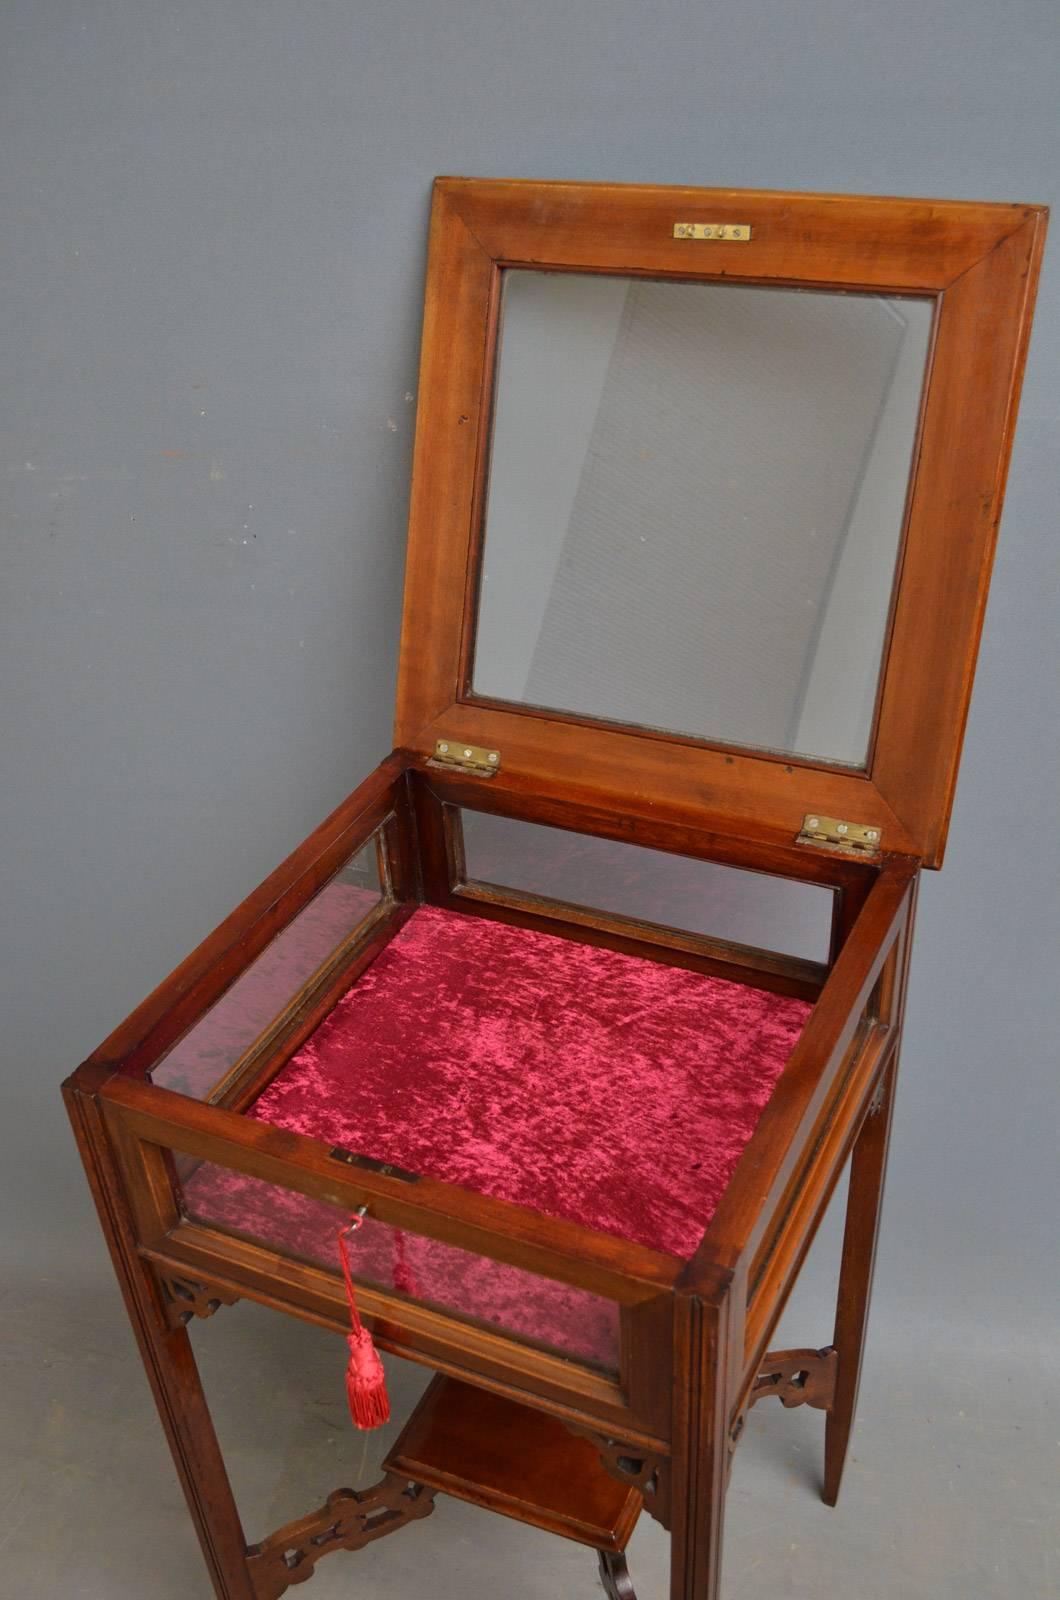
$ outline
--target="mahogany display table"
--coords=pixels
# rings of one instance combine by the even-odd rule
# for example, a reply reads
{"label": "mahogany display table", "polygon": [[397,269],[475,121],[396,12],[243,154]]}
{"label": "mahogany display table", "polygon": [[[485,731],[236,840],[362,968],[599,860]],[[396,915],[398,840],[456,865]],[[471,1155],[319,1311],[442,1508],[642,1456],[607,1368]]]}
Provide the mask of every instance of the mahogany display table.
{"label": "mahogany display table", "polygon": [[[748,1409],[767,1396],[824,1412],[824,1500],[835,1504],[855,1418],[920,872],[942,863],[1044,235],[1045,213],[1034,206],[441,178],[432,217],[394,752],[68,1080],[64,1092],[101,1221],[219,1600],[275,1600],[335,1550],[351,1551],[427,1516],[442,1493],[593,1548],[610,1600],[634,1600],[623,1551],[642,1509],[671,1532],[673,1600],[717,1600],[726,1484]],[[242,1527],[191,1350],[187,1324],[247,1298],[348,1336],[353,1412],[370,1421],[386,1409],[374,1345],[437,1372],[371,1488],[337,1488],[309,1515],[252,1544]],[[836,1314],[818,1349],[771,1350],[780,1315],[846,1163],[851,1173]]]}

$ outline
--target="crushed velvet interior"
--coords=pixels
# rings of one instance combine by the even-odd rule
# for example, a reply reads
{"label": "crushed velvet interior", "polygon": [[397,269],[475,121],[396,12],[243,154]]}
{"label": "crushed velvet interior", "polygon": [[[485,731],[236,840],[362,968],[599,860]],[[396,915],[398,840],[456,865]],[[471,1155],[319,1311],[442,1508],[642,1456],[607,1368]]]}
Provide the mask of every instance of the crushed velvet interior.
{"label": "crushed velvet interior", "polygon": [[[693,1254],[810,1012],[806,1002],[482,918],[425,907],[417,911],[248,1111],[254,1118],[684,1258]],[[363,1277],[484,1318],[578,1354],[614,1363],[614,1315],[601,1317],[582,1293],[494,1263],[470,1269],[451,1248],[379,1227],[362,1231],[352,1253]],[[313,1259],[335,1264],[333,1209],[216,1168],[201,1167],[186,1183],[186,1203],[194,1214]]]}

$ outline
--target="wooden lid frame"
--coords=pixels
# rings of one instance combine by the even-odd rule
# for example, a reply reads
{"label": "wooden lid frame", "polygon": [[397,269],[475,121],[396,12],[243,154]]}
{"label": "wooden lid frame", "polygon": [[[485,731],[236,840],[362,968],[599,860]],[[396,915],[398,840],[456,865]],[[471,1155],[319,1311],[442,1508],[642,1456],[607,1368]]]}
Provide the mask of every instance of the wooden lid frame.
{"label": "wooden lid frame", "polygon": [[[810,811],[878,828],[885,848],[941,865],[989,580],[1047,217],[1044,207],[724,190],[444,178],[434,185],[396,719],[396,743],[426,758],[441,737],[500,750],[503,766],[492,782],[513,792],[619,800],[627,811],[683,820],[750,837],[791,840]],[[475,698],[468,685],[502,269],[514,267],[925,295],[935,299],[935,323],[873,744],[863,771]],[[713,241],[705,248],[674,237],[675,222],[721,217],[751,224],[750,242]]]}

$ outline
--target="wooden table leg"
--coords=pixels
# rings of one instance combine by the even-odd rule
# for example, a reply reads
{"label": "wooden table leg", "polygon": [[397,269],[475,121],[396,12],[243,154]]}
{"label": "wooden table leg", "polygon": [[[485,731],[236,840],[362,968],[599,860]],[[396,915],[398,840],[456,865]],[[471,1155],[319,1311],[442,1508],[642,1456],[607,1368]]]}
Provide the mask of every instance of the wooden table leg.
{"label": "wooden table leg", "polygon": [[671,1519],[671,1600],[719,1600],[722,1532],[729,1459],[726,1379],[730,1358],[731,1297],[726,1286],[714,1297],[679,1293],[675,1300],[675,1352]]}
{"label": "wooden table leg", "polygon": [[155,1274],[139,1256],[118,1173],[95,1098],[69,1086],[63,1091],[90,1185],[154,1396],[210,1573],[217,1600],[255,1600],[255,1589],[247,1566],[245,1538],[187,1333],[183,1325],[171,1326]]}
{"label": "wooden table leg", "polygon": [[827,1505],[836,1505],[850,1438],[858,1395],[878,1237],[887,1155],[893,1111],[897,1050],[884,1073],[879,1096],[861,1128],[852,1155],[834,1339],[837,1361],[834,1397],[826,1421],[824,1487],[821,1495]]}
{"label": "wooden table leg", "polygon": [[607,1600],[637,1600],[632,1581],[624,1554],[616,1551],[599,1551],[599,1568],[600,1580]]}

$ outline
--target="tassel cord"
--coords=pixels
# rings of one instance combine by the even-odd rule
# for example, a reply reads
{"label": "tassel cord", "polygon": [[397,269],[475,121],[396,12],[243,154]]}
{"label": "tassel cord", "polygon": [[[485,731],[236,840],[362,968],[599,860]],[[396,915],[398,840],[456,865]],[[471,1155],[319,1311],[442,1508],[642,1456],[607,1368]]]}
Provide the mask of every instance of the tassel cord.
{"label": "tassel cord", "polygon": [[362,1226],[364,1214],[362,1210],[338,1236],[341,1262],[352,1330],[347,1337],[349,1356],[346,1373],[346,1393],[352,1420],[359,1429],[370,1429],[380,1426],[389,1420],[390,1408],[384,1368],[369,1331],[364,1327],[358,1312],[346,1241],[348,1233]]}

